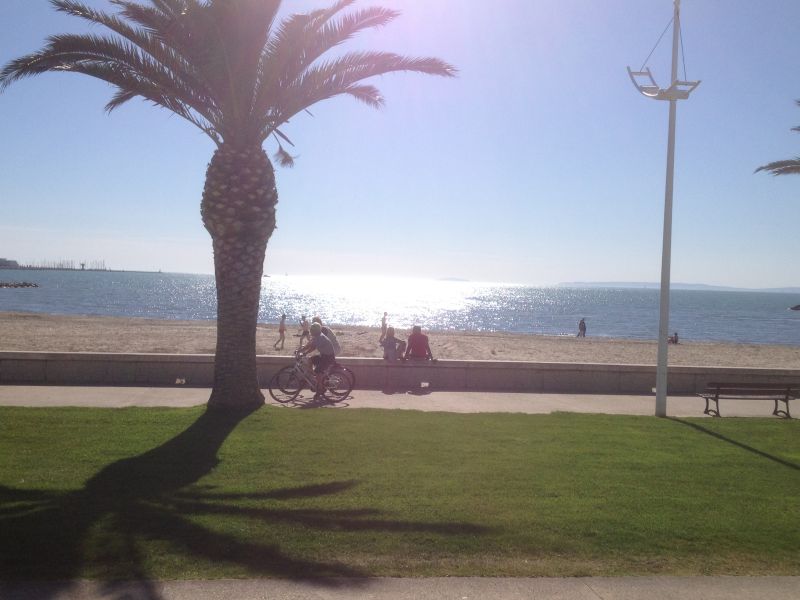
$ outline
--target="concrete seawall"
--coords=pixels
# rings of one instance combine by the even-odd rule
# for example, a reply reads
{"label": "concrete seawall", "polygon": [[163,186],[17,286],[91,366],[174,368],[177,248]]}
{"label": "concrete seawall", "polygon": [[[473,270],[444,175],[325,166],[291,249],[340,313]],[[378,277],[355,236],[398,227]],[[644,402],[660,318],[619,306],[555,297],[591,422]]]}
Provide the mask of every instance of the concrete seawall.
{"label": "concrete seawall", "polygon": [[[431,390],[506,391],[613,394],[650,394],[655,384],[656,365],[624,365],[589,363],[547,363],[441,360],[435,363],[390,363],[378,358],[344,358],[339,361],[355,371],[358,389],[414,389],[426,384]],[[8,352],[0,352],[0,384],[50,385],[155,386],[209,387],[213,380],[213,355]],[[710,381],[800,383],[800,369],[760,369],[692,366],[677,366],[669,368],[669,394],[691,394],[701,391]],[[292,363],[289,357],[258,356],[257,362],[261,384],[266,388],[271,377],[279,368]]]}

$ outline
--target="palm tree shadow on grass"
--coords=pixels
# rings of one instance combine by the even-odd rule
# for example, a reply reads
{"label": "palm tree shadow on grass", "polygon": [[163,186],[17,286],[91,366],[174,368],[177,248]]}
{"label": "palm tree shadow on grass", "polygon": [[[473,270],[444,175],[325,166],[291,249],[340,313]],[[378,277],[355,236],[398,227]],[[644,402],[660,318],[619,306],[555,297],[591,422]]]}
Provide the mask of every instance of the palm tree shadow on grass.
{"label": "palm tree shadow on grass", "polygon": [[[443,534],[484,533],[486,528],[468,523],[421,523],[390,520],[374,509],[339,510],[243,507],[233,503],[317,497],[340,493],[358,484],[354,481],[335,481],[330,483],[272,490],[258,494],[220,493],[194,485],[218,465],[217,454],[225,439],[248,414],[226,414],[208,410],[185,430],[162,445],[140,455],[111,463],[90,479],[80,491],[54,492],[0,487],[0,597],[7,597],[20,587],[12,582],[53,581],[36,587],[34,598],[51,598],[71,585],[71,581],[89,572],[107,582],[105,592],[120,598],[159,599],[158,591],[146,580],[150,578],[136,540],[140,539],[157,540],[175,551],[200,560],[238,565],[255,576],[290,578],[313,578],[325,586],[354,585],[367,574],[349,566],[288,555],[276,544],[255,543],[201,526],[188,517],[219,514],[258,520],[263,523],[292,524],[323,530],[369,530],[386,532],[421,531]],[[103,555],[87,559],[85,552],[90,536]],[[135,581],[135,586],[112,582]]]}

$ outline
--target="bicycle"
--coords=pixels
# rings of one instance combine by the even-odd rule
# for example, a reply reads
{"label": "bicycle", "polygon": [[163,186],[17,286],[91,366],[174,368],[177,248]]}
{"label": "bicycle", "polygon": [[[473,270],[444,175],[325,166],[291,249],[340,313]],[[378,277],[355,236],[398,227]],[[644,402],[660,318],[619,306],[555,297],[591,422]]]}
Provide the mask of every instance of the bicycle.
{"label": "bicycle", "polygon": [[295,360],[293,365],[284,367],[274,374],[269,383],[268,387],[270,395],[278,402],[285,404],[294,401],[305,386],[317,393],[321,393],[323,397],[332,400],[340,400],[348,396],[352,390],[352,382],[345,367],[335,363],[327,368],[323,376],[323,388],[321,392],[316,391],[316,377],[310,366],[302,359],[302,355],[297,350],[294,354]]}
{"label": "bicycle", "polygon": [[345,366],[335,362],[335,366],[339,368],[348,378],[351,390],[355,388],[355,375],[353,371],[349,368]]}

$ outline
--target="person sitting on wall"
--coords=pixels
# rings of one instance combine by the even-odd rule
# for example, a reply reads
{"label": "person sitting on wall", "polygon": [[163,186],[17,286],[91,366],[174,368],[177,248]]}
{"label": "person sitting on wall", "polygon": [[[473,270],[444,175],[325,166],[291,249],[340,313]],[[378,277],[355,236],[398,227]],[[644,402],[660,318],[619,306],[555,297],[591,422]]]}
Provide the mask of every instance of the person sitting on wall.
{"label": "person sitting on wall", "polygon": [[405,353],[405,358],[415,360],[434,360],[429,344],[429,340],[427,335],[422,334],[420,326],[413,326],[412,331],[407,340],[407,347]]}
{"label": "person sitting on wall", "polygon": [[400,358],[403,358],[403,354],[406,348],[406,342],[395,337],[395,331],[394,327],[388,327],[384,339],[379,343],[384,349],[384,354],[383,358],[390,361],[394,361]]}

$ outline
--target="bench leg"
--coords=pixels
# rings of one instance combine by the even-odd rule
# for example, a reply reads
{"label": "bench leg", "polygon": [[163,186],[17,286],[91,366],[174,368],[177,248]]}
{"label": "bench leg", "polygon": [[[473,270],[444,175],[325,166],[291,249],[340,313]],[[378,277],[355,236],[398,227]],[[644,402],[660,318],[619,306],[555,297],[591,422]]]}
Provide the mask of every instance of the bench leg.
{"label": "bench leg", "polygon": [[[775,399],[774,403],[775,403],[773,415],[780,416],[784,418],[791,418],[789,411],[789,404],[787,399],[783,399],[781,400]],[[780,409],[778,402],[784,402],[787,410]]]}
{"label": "bench leg", "polygon": [[[706,407],[703,413],[709,415],[716,417],[720,417],[719,411],[718,400],[717,398],[713,398],[705,397],[706,403]],[[709,401],[713,399],[716,405],[716,410],[710,407]]]}

